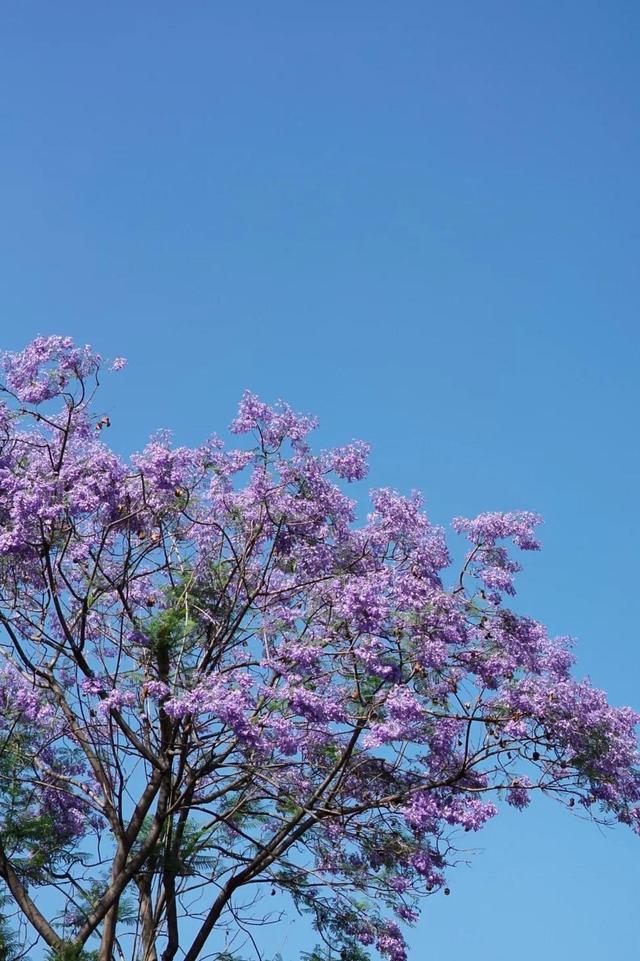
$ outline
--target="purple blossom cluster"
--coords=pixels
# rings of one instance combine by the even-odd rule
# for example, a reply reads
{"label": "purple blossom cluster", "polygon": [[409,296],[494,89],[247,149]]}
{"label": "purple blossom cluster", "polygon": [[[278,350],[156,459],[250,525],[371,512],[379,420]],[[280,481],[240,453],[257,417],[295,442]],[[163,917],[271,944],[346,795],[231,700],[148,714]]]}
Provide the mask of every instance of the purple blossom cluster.
{"label": "purple blossom cluster", "polygon": [[71,338],[58,336],[37,337],[26,350],[16,353],[5,352],[2,356],[2,364],[5,375],[7,388],[22,402],[36,405],[60,395],[76,381],[89,377],[97,371],[101,357],[92,352],[90,347],[76,347]]}

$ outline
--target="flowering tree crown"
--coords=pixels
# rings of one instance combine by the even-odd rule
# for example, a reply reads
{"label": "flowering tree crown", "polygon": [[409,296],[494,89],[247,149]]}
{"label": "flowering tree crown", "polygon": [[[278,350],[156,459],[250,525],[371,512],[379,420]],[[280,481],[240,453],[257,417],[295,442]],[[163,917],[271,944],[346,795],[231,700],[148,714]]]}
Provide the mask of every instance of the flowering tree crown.
{"label": "flowering tree crown", "polygon": [[571,676],[573,659],[567,638],[550,638],[541,624],[506,607],[519,566],[510,552],[538,550],[534,513],[490,513],[452,523],[470,544],[462,569],[453,576],[444,534],[423,512],[420,496],[375,489],[366,523],[359,524],[345,486],[366,476],[369,448],[362,442],[315,454],[308,440],[316,421],[246,393],[231,429],[241,446],[229,448],[215,437],[196,449],[174,446],[164,432],[126,462],[104,443],[109,419],[94,412],[101,358],[65,337],[47,337],[3,358],[5,378],[0,412],[0,877],[6,896],[3,910],[25,944],[45,943],[54,959],[150,960],[245,957],[246,918],[273,917],[268,896],[279,891],[311,917],[321,943],[312,957],[328,958],[332,947],[355,961],[374,949],[392,961],[405,961],[402,925],[415,923],[421,897],[444,889],[460,832],[476,831],[497,812],[498,798],[522,810],[540,789],[600,820],[616,819],[639,829],[640,785],[634,711],[610,707],[603,693]]}

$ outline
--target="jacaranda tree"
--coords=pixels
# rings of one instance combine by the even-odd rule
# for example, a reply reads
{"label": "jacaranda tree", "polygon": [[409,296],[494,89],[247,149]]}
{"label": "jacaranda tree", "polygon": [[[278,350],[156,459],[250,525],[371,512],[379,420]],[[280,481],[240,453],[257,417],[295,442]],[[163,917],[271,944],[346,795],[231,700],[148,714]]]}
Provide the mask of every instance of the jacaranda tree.
{"label": "jacaranda tree", "polygon": [[100,357],[66,338],[49,336],[4,357],[4,400],[0,410],[0,934],[3,957],[159,961],[246,957],[259,933],[255,922],[281,911],[287,897],[294,910],[309,914],[318,935],[312,958],[364,959],[370,947],[393,961],[406,958],[401,926],[415,922],[422,896],[442,890],[462,832],[476,830],[497,813],[497,800],[523,809],[538,790],[599,820],[618,820],[639,829],[640,785],[634,711],[610,707],[601,691],[572,678],[569,643],[504,606],[519,566],[507,549],[537,550],[532,513],[491,513],[452,524],[471,543],[461,570],[452,575],[444,535],[423,513],[419,496],[375,489],[367,521],[359,524],[344,484],[365,478],[368,449],[362,442],[314,454],[308,440],[314,421],[245,393],[231,431],[244,441],[233,450],[214,437],[197,449],[173,447],[168,434],[157,435],[142,452],[124,461],[105,445],[108,418],[95,408]]}

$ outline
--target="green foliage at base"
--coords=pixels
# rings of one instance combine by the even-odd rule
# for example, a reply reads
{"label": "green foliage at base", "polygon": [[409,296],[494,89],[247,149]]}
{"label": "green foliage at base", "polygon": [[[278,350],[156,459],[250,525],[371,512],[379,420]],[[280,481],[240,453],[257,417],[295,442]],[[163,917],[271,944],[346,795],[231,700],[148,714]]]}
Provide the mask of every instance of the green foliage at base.
{"label": "green foliage at base", "polygon": [[87,951],[82,946],[77,944],[68,943],[56,949],[49,951],[46,956],[46,961],[98,961],[98,951]]}

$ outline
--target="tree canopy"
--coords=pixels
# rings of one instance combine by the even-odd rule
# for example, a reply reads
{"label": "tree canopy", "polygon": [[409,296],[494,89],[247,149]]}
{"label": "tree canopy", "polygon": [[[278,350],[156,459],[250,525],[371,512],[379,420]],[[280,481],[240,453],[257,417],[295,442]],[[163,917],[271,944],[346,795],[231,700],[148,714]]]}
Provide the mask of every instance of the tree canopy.
{"label": "tree canopy", "polygon": [[232,448],[215,436],[196,448],[175,447],[168,433],[157,434],[141,452],[123,460],[105,443],[109,422],[97,403],[101,357],[67,337],[36,338],[23,352],[5,354],[0,423],[0,726],[0,958],[34,957],[41,948],[57,961],[158,961],[245,958],[261,950],[254,922],[274,915],[272,898],[310,916],[319,941],[309,958],[365,959],[371,949],[393,961],[407,958],[402,928],[415,922],[423,897],[443,890],[463,832],[476,831],[498,813],[499,800],[523,810],[538,790],[591,817],[639,827],[640,777],[633,710],[610,707],[604,693],[573,677],[571,643],[509,608],[519,565],[512,552],[538,550],[537,516],[529,512],[491,513],[452,522],[470,546],[460,570],[453,570],[444,532],[428,520],[417,493],[406,497],[388,488],[372,490],[370,514],[360,523],[347,486],[366,477],[369,448],[362,441],[318,453],[309,444],[315,420],[245,393],[231,431],[240,445]]}

